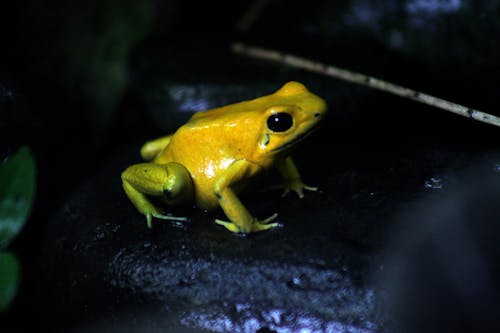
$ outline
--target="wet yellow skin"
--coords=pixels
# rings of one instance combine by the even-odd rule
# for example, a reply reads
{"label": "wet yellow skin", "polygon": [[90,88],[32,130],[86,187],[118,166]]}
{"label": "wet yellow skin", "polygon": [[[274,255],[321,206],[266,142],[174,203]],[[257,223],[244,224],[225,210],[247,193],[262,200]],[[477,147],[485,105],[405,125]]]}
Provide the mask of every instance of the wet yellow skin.
{"label": "wet yellow skin", "polygon": [[[214,221],[233,232],[249,233],[276,227],[279,223],[270,223],[278,214],[263,220],[258,220],[250,214],[237,196],[246,181],[271,167],[277,167],[284,179],[284,195],[291,190],[303,198],[303,190],[317,190],[304,184],[296,167],[289,154],[291,148],[313,130],[326,113],[326,105],[323,99],[309,92],[300,82],[288,82],[275,93],[248,101],[241,102],[194,114],[190,120],[173,134],[148,142],[141,149],[141,156],[150,162],[133,165],[126,169],[122,174],[123,187],[128,197],[139,211],[146,216],[149,228],[153,217],[165,219],[185,219],[165,215],[150,201],[151,197],[159,197],[168,204],[194,201],[199,208],[210,209],[220,206],[230,221]],[[288,118],[280,121],[281,127],[269,124],[268,117]]]}

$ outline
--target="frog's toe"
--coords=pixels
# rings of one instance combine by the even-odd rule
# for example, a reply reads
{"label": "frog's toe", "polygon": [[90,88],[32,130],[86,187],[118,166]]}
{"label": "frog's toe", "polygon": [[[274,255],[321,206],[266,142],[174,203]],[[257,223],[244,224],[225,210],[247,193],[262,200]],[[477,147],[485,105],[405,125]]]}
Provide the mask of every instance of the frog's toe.
{"label": "frog's toe", "polygon": [[296,190],[294,191],[300,196],[298,197],[303,198],[304,194],[303,195],[303,190],[313,191],[317,191],[318,189],[318,187],[309,186],[304,184],[303,183],[302,189],[301,187],[300,192]]}
{"label": "frog's toe", "polygon": [[265,223],[267,224],[259,223],[254,223],[252,227],[252,232],[258,232],[267,230],[280,227],[284,227],[282,226],[284,225],[278,222],[275,222],[271,223]]}
{"label": "frog's toe", "polygon": [[303,189],[311,191],[317,191],[318,189],[318,187],[311,186],[305,185],[304,184]]}
{"label": "frog's toe", "polygon": [[147,224],[148,229],[152,229],[152,214],[150,213],[146,213],[145,216],[146,216]]}
{"label": "frog's toe", "polygon": [[281,223],[277,222],[269,223],[273,220],[279,215],[276,213],[261,221],[255,221],[252,225],[252,232],[257,232],[267,230],[278,227],[282,227],[283,226]]}
{"label": "frog's toe", "polygon": [[293,183],[286,186],[284,192],[281,197],[283,197],[289,193],[290,191],[294,191],[300,197],[298,198],[303,198],[304,196],[304,190],[315,191],[319,190],[318,189],[317,187],[308,186],[301,182],[297,182],[299,183]]}
{"label": "frog's toe", "polygon": [[152,217],[157,218],[159,219],[173,221],[174,223],[178,222],[178,223],[182,222],[187,221],[187,217],[180,217],[168,215],[165,215],[161,213],[157,212],[149,212],[144,215],[146,215],[147,225],[150,230],[152,227]]}
{"label": "frog's toe", "polygon": [[187,218],[185,217],[180,217],[169,215],[158,214],[154,214],[153,217],[160,219],[166,220],[183,221],[187,221]]}
{"label": "frog's toe", "polygon": [[[290,188],[286,187],[285,187],[281,195],[282,198],[286,196],[291,190]],[[299,192],[299,198],[301,194]]]}
{"label": "frog's toe", "polygon": [[216,219],[215,222],[216,223],[223,226],[230,231],[236,233],[246,233],[257,232],[267,230],[273,228],[282,226],[281,224],[276,222],[274,223],[269,223],[273,220],[279,215],[275,213],[269,217],[261,221],[255,219],[250,228],[243,228],[233,222],[220,220],[221,219]]}
{"label": "frog's toe", "polygon": [[277,218],[278,214],[276,213],[274,213],[274,214],[267,218],[261,221],[258,221],[254,223],[254,224],[258,223],[256,224],[261,224],[265,225],[269,224],[269,222]]}
{"label": "frog's toe", "polygon": [[233,222],[221,220],[219,219],[215,219],[215,223],[223,226],[230,231],[234,233],[238,233],[241,232],[241,229],[235,224]]}

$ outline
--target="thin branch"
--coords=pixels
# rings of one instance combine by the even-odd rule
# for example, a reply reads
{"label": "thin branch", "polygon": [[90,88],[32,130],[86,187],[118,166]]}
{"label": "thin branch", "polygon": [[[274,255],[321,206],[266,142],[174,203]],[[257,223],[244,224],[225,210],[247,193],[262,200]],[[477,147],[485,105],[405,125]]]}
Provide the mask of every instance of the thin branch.
{"label": "thin branch", "polygon": [[246,45],[242,43],[234,43],[231,48],[235,53],[242,54],[254,58],[272,61],[298,68],[307,70],[343,80],[366,86],[420,102],[429,105],[469,118],[489,124],[500,127],[500,117],[493,115],[430,95],[398,85],[370,76],[314,61],[304,58],[269,49]]}

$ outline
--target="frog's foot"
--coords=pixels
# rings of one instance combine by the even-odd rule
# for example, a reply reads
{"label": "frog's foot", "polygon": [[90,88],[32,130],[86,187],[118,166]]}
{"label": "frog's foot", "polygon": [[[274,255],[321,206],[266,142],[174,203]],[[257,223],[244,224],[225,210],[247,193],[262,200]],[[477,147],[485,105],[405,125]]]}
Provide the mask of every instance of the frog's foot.
{"label": "frog's foot", "polygon": [[282,184],[281,184],[270,186],[263,190],[283,189],[283,194],[282,192],[281,197],[285,197],[290,191],[294,191],[300,197],[298,198],[303,198],[304,196],[304,190],[315,191],[319,190],[317,189],[319,188],[306,185],[299,179],[294,179],[296,180],[291,180]]}
{"label": "frog's foot", "polygon": [[168,215],[161,214],[160,212],[156,211],[154,212],[149,212],[145,214],[146,216],[147,222],[147,226],[150,230],[152,227],[152,220],[153,216],[155,218],[172,221],[175,223],[181,223],[187,221],[187,217],[179,217]]}
{"label": "frog's foot", "polygon": [[254,219],[251,225],[251,229],[249,231],[245,231],[243,228],[233,222],[216,219],[215,222],[216,223],[223,226],[232,232],[237,233],[244,233],[257,232],[267,230],[273,228],[282,226],[279,222],[269,223],[279,215],[276,213],[261,221]]}

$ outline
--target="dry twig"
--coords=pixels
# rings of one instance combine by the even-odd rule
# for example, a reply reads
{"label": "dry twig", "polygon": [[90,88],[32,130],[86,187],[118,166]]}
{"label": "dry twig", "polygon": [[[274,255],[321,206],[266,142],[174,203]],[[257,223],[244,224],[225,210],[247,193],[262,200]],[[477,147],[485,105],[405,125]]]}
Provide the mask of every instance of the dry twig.
{"label": "dry twig", "polygon": [[307,70],[358,84],[363,85],[410,99],[455,113],[459,115],[489,124],[500,127],[500,117],[493,115],[455,103],[430,95],[398,85],[373,77],[359,73],[313,61],[308,59],[277,51],[253,46],[249,46],[242,43],[236,43],[232,45],[233,51],[250,57],[272,61],[288,65],[293,67]]}

